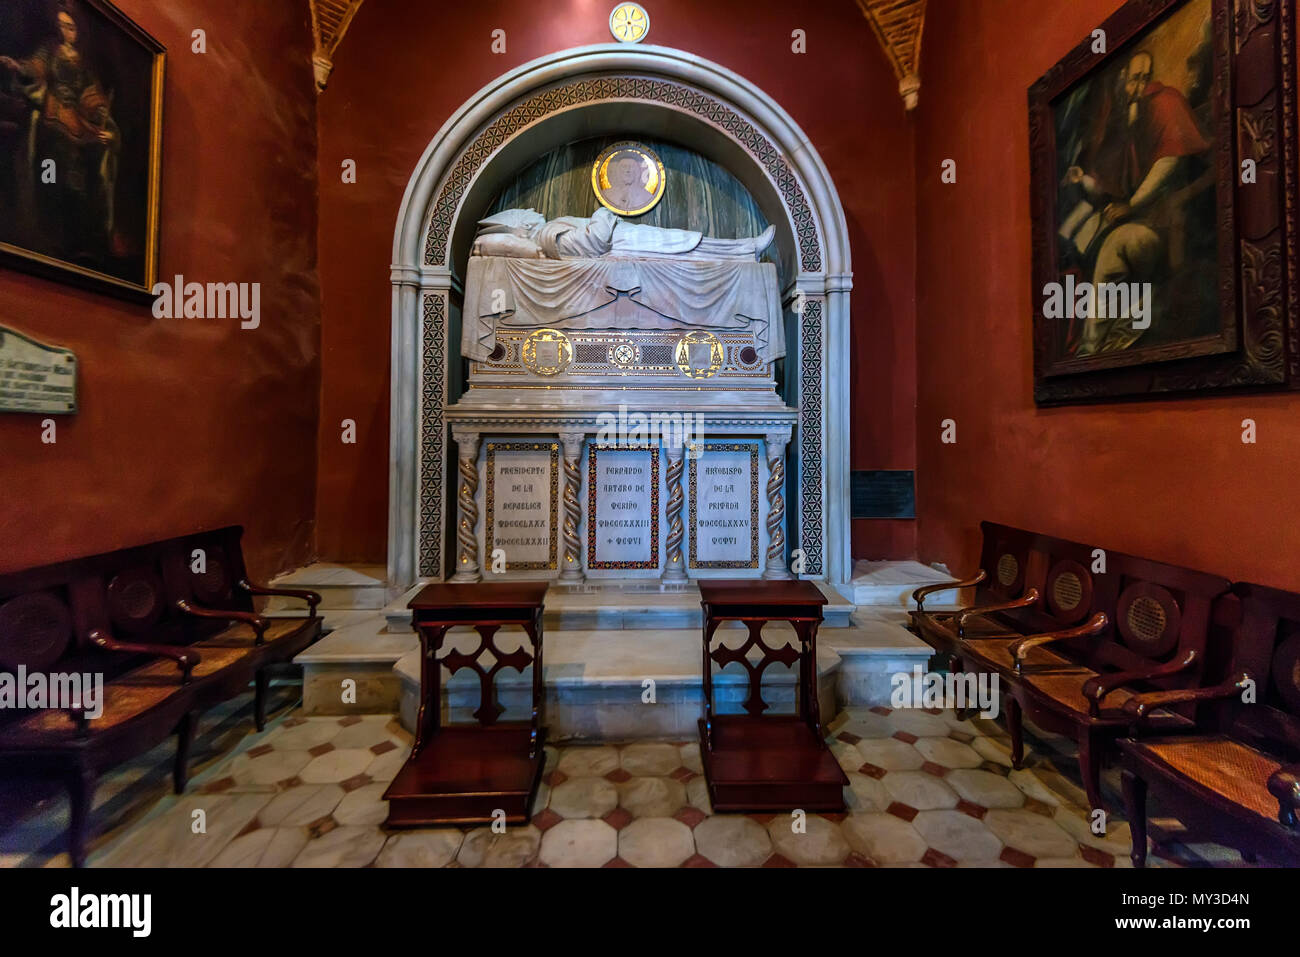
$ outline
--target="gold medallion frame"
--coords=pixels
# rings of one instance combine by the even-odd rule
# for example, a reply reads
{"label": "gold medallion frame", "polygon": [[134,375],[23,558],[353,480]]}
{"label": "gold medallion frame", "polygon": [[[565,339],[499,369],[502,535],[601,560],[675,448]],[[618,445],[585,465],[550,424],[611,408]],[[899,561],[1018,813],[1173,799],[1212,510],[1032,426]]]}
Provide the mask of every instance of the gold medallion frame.
{"label": "gold medallion frame", "polygon": [[[663,197],[666,187],[666,171],[663,163],[657,154],[644,144],[634,141],[621,141],[604,149],[593,164],[591,176],[593,193],[602,206],[621,216],[635,216],[643,214],[656,206]],[[608,177],[608,167],[613,159],[623,153],[634,153],[650,167],[650,173],[646,186],[651,198],[646,204],[636,208],[619,208],[606,199],[603,192],[611,187]]]}

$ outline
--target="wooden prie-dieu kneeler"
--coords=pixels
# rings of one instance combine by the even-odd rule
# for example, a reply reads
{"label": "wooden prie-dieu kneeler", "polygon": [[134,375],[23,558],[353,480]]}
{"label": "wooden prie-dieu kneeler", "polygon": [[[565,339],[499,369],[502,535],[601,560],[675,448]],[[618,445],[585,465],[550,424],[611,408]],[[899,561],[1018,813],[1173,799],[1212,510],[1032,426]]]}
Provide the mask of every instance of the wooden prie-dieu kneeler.
{"label": "wooden prie-dieu kneeler", "polygon": [[[493,822],[503,811],[507,824],[527,823],[543,771],[545,728],[541,725],[542,691],[543,601],[548,586],[545,582],[429,584],[409,603],[421,644],[421,699],[412,754],[383,796],[389,803],[388,826],[405,827]],[[444,666],[452,673],[466,668],[479,675],[480,703],[474,714],[477,724],[442,724],[441,671]],[[516,722],[498,721],[504,710],[496,700],[495,677],[504,667],[521,672],[533,665],[531,720]],[[531,640],[531,652],[524,646],[506,654],[495,646],[496,631],[507,625],[519,625]],[[464,625],[478,632],[478,646],[472,651],[442,651],[449,629]],[[494,659],[485,666],[484,655]]]}
{"label": "wooden prie-dieu kneeler", "polygon": [[[844,809],[843,788],[849,781],[823,739],[817,693],[816,637],[827,599],[813,583],[805,581],[705,580],[699,582],[704,615],[703,636],[703,681],[704,715],[700,720],[701,755],[710,798],[716,811],[781,811],[795,809],[836,812]],[[713,665],[740,664],[748,673],[748,691],[743,714],[717,715],[714,698]],[[761,696],[764,670],[775,663],[797,667],[795,715],[764,715],[769,706]],[[798,647],[785,641],[775,648],[762,637],[763,626],[776,621],[788,622],[796,632]],[[714,639],[720,623],[730,620],[742,621],[748,630],[748,639],[734,648]],[[755,648],[762,656],[750,657]]]}

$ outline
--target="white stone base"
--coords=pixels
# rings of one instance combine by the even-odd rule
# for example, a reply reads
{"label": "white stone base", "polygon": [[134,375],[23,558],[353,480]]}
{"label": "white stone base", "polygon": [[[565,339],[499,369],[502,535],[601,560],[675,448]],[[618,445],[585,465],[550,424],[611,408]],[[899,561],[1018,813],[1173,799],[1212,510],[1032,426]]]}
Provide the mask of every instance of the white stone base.
{"label": "white stone base", "polygon": [[[943,566],[931,567],[915,561],[874,561],[860,560],[855,563],[853,577],[847,585],[840,586],[840,591],[857,606],[880,606],[907,609],[916,607],[911,596],[916,589],[930,585],[953,581],[954,577]],[[930,594],[925,600],[927,608],[959,607],[959,593],[954,589]]]}
{"label": "white stone base", "polygon": [[[335,610],[377,610],[383,608],[386,600],[386,568],[381,565],[346,565],[321,562],[312,564],[276,578],[270,583],[272,587],[306,589],[319,593],[322,598],[321,608]],[[273,597],[267,601],[267,612],[273,615],[276,611],[302,609],[302,599]]]}

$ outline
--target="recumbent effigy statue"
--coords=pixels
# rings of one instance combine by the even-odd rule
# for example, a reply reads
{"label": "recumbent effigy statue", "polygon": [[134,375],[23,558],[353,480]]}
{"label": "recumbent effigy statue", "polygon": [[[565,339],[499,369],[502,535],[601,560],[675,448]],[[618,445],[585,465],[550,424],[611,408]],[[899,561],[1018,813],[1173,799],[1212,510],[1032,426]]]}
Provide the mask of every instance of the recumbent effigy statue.
{"label": "recumbent effigy statue", "polygon": [[468,265],[461,351],[469,359],[488,360],[495,346],[497,329],[656,330],[714,329],[751,332],[758,359],[768,364],[786,353],[775,264],[758,261],[775,236],[773,226],[754,238],[722,239],[703,236],[700,232],[628,223],[602,207],[591,217],[561,217],[549,220],[533,209],[509,209],[481,220]]}

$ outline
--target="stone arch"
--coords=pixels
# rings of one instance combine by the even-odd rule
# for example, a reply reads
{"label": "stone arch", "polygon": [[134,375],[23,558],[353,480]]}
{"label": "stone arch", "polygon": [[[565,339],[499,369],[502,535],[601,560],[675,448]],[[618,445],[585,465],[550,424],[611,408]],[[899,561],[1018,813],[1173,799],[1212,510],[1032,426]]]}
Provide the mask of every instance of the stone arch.
{"label": "stone arch", "polygon": [[443,413],[452,396],[453,346],[446,341],[452,294],[459,286],[457,259],[472,237],[476,208],[528,157],[592,131],[670,130],[673,137],[726,165],[750,190],[776,228],[789,282],[785,295],[801,305],[786,361],[786,400],[801,410],[791,475],[797,475],[789,539],[806,554],[806,575],[839,583],[850,578],[848,353],[850,254],[845,216],[824,164],[798,126],[769,96],[731,71],[682,51],[659,47],[605,44],[559,52],[525,64],[489,83],[459,109],[431,141],[408,184],[396,226],[393,254],[388,577],[390,586],[404,588],[419,579],[445,577],[443,537],[449,530],[447,435]]}

